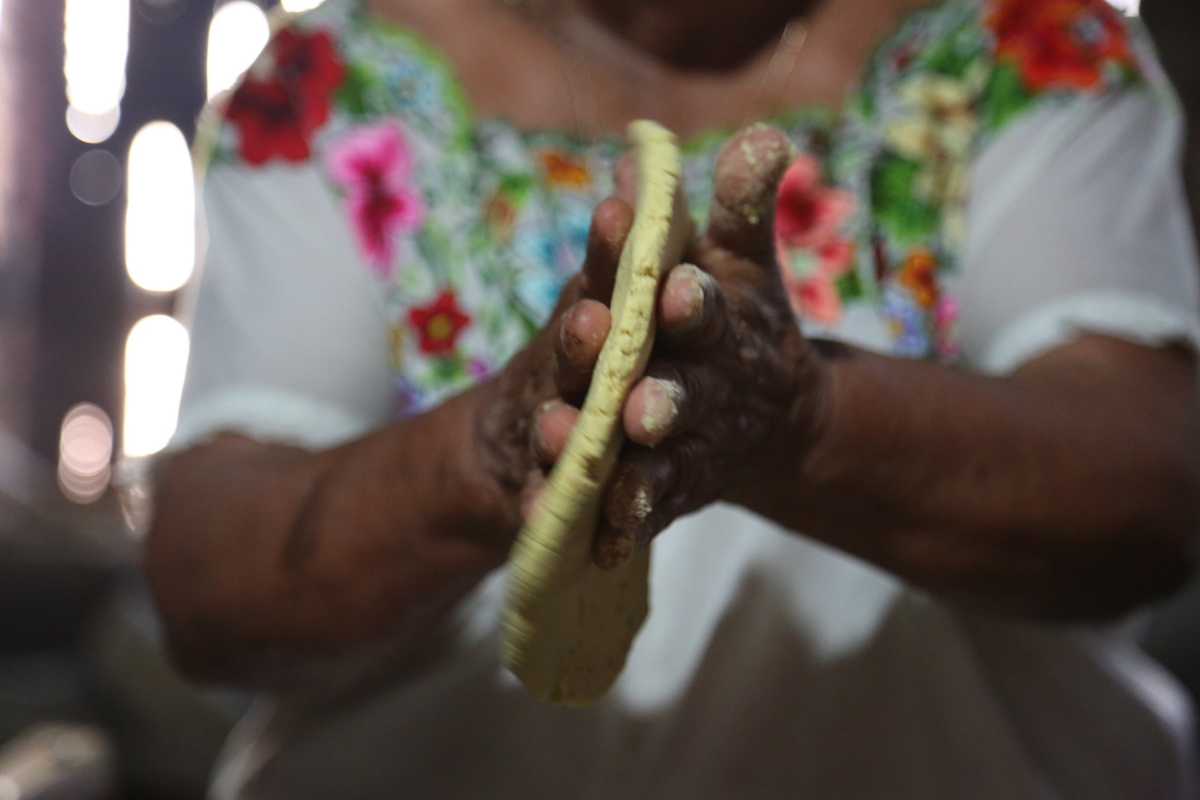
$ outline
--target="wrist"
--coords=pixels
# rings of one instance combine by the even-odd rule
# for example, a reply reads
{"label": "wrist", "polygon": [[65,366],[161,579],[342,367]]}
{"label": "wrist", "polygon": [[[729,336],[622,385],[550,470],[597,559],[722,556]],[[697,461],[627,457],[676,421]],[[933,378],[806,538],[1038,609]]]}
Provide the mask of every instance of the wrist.
{"label": "wrist", "polygon": [[795,497],[805,491],[811,483],[807,468],[813,454],[824,446],[834,418],[837,375],[841,347],[832,342],[804,340],[791,359],[792,363],[778,402],[779,411],[761,438],[758,446],[751,451],[730,499],[758,511],[781,494]]}
{"label": "wrist", "polygon": [[495,381],[491,381],[473,388],[447,401],[434,412],[445,416],[439,426],[444,438],[440,445],[441,461],[435,479],[442,485],[434,487],[445,500],[442,525],[446,535],[487,548],[497,566],[504,561],[521,524],[519,499],[524,477],[516,442],[523,439],[520,423],[510,423],[499,419]]}

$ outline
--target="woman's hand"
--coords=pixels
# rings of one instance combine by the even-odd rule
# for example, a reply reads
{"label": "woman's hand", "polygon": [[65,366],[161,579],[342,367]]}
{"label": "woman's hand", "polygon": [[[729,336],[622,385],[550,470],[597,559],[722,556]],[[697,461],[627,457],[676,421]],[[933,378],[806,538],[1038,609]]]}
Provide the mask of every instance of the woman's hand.
{"label": "woman's hand", "polygon": [[[739,482],[752,481],[773,460],[772,445],[784,425],[791,430],[812,428],[821,380],[819,365],[803,338],[788,303],[775,263],[773,237],[774,202],[778,183],[793,154],[782,132],[758,125],[731,139],[717,161],[708,228],[687,254],[689,262],[672,269],[664,281],[658,305],[659,331],[646,375],[632,390],[625,405],[624,426],[628,440],[602,505],[604,518],[596,539],[594,558],[599,565],[612,568],[628,561],[636,551],[677,517],[734,493]],[[578,415],[571,396],[543,405],[535,427],[536,447],[545,464],[557,458]],[[580,316],[597,322],[588,332],[598,335],[595,347],[560,349],[558,361],[573,377],[590,368],[607,329],[607,312],[590,299],[566,311],[564,332],[576,329]],[[578,330],[563,340],[573,344],[581,340]]]}

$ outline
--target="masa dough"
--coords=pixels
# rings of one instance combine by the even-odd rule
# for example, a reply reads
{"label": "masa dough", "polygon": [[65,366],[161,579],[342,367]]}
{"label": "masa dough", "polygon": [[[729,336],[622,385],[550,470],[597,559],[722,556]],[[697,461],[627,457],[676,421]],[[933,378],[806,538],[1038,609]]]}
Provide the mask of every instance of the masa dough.
{"label": "masa dough", "polygon": [[562,705],[583,706],[601,698],[620,674],[633,640],[648,612],[649,547],[641,550],[627,566],[608,572],[591,563],[593,537],[599,520],[599,503],[624,439],[621,422],[626,395],[643,372],[653,344],[659,279],[662,272],[678,263],[693,229],[681,186],[681,162],[674,135],[654,122],[636,121],[627,129],[638,164],[638,199],[633,225],[620,257],[611,307],[613,324],[599,357],[578,422],[544,489],[537,507],[520,533],[509,558],[510,580],[501,644],[503,662],[534,695]]}

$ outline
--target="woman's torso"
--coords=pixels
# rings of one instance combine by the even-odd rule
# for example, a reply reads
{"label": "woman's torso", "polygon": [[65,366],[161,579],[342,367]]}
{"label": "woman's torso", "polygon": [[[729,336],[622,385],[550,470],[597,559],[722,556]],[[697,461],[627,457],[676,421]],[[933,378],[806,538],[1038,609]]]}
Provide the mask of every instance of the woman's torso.
{"label": "woman's torso", "polygon": [[[398,679],[328,707],[293,698],[271,709],[225,770],[222,789],[246,797],[713,797],[1040,797],[1174,797],[1178,775],[1172,737],[1120,673],[1150,674],[1119,636],[1045,630],[961,614],[862,564],[729,506],[716,506],[680,521],[655,544],[650,618],[612,695],[584,712],[547,707],[529,699],[496,660],[495,624],[504,574],[492,575],[458,610],[439,646],[401,668]],[[389,335],[395,413],[417,414],[496,372],[547,318],[562,284],[580,265],[591,209],[608,193],[619,142],[523,131],[500,119],[475,119],[447,62],[412,33],[372,21],[347,4],[331,3],[286,30],[232,100],[216,137],[212,163],[303,164],[317,172],[356,248],[358,265],[373,274]],[[1022,80],[1024,64],[997,59],[996,37],[977,0],[955,0],[913,15],[877,52],[843,115],[801,110],[776,119],[801,150],[781,194],[777,243],[785,284],[806,330],[893,354],[952,362],[958,357],[956,284],[961,272],[969,167],[978,149],[1012,117],[1055,92]],[[685,142],[685,175],[694,210],[706,208],[714,156],[726,134],[717,132]],[[1094,63],[1097,82],[1137,81],[1135,69],[1110,53]],[[1078,0],[1077,21],[1100,20],[1101,32],[1115,36],[1100,5]],[[994,7],[1031,14],[1024,0],[1001,0]]]}

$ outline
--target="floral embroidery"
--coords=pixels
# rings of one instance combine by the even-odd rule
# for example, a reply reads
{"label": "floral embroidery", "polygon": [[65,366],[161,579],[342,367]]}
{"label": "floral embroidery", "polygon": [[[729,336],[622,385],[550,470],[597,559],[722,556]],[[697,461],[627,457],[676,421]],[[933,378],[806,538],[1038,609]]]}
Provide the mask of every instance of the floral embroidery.
{"label": "floral embroidery", "polygon": [[778,193],[775,226],[777,258],[793,309],[798,315],[826,325],[835,323],[841,313],[841,301],[836,282],[851,269],[855,248],[852,240],[841,234],[840,227],[849,216],[854,204],[853,197],[847,192],[821,184],[821,166],[811,154],[801,152],[788,168],[781,182]]}
{"label": "floral embroidery", "polygon": [[385,279],[392,275],[396,233],[414,231],[423,219],[423,206],[420,196],[410,185],[411,155],[404,134],[396,122],[387,121],[356,128],[332,145],[327,154],[327,170],[345,192],[345,208],[354,228],[360,248],[369,264]]}
{"label": "floral embroidery", "polygon": [[937,351],[937,356],[940,361],[948,363],[958,358],[960,352],[958,324],[959,314],[959,305],[957,299],[951,294],[944,292],[938,298],[933,314],[935,344]]}
{"label": "floral embroidery", "polygon": [[543,171],[550,186],[556,189],[566,189],[578,191],[584,189],[592,183],[592,177],[585,162],[562,151],[554,150],[548,150],[541,153],[541,162]]}
{"label": "floral embroidery", "polygon": [[261,58],[229,100],[225,116],[239,129],[241,137],[240,152],[246,163],[261,165],[277,157],[294,162],[306,161],[310,156],[310,138],[328,119],[333,92],[342,80],[344,68],[328,33],[324,31],[306,33],[290,27],[277,32]]}
{"label": "floral embroidery", "polygon": [[419,334],[419,347],[421,352],[431,356],[445,356],[454,352],[459,333],[470,324],[471,319],[459,308],[455,294],[452,290],[446,289],[441,291],[433,302],[425,306],[412,308],[409,313],[410,322]]}
{"label": "floral embroidery", "polygon": [[[214,164],[318,159],[340,201],[364,265],[376,273],[389,316],[397,414],[418,414],[483,379],[507,362],[547,320],[565,282],[581,265],[591,211],[612,189],[609,168],[622,150],[616,138],[585,142],[557,132],[525,133],[498,119],[473,119],[450,67],[415,34],[375,25],[354,1],[321,5],[281,30],[226,107],[226,124],[215,135]],[[778,120],[800,152],[781,182],[776,218],[776,254],[790,301],[806,326],[821,333],[864,337],[900,356],[951,361],[957,356],[959,307],[954,297],[963,245],[970,161],[981,147],[1014,119],[1043,103],[1068,103],[1076,93],[1146,83],[1136,24],[1125,22],[1101,0],[942,0],[912,13],[881,46],[842,116],[798,111]],[[711,192],[714,157],[726,137],[714,132],[683,147],[685,185],[700,226]]]}
{"label": "floral embroidery", "polygon": [[404,328],[400,325],[394,324],[389,327],[388,333],[390,362],[394,371],[400,370],[404,365],[404,355],[403,348],[405,337]]}
{"label": "floral embroidery", "polygon": [[937,262],[933,254],[925,248],[917,248],[905,260],[900,270],[900,283],[909,289],[917,303],[922,309],[932,309],[936,303],[939,293],[935,270]]}
{"label": "floral embroidery", "polygon": [[996,32],[996,57],[1017,62],[1023,82],[1034,91],[1055,88],[1089,89],[1100,83],[1105,65],[1111,63],[1131,67],[1132,58],[1123,24],[1114,8],[1104,0],[996,0],[987,17],[987,24]]}

